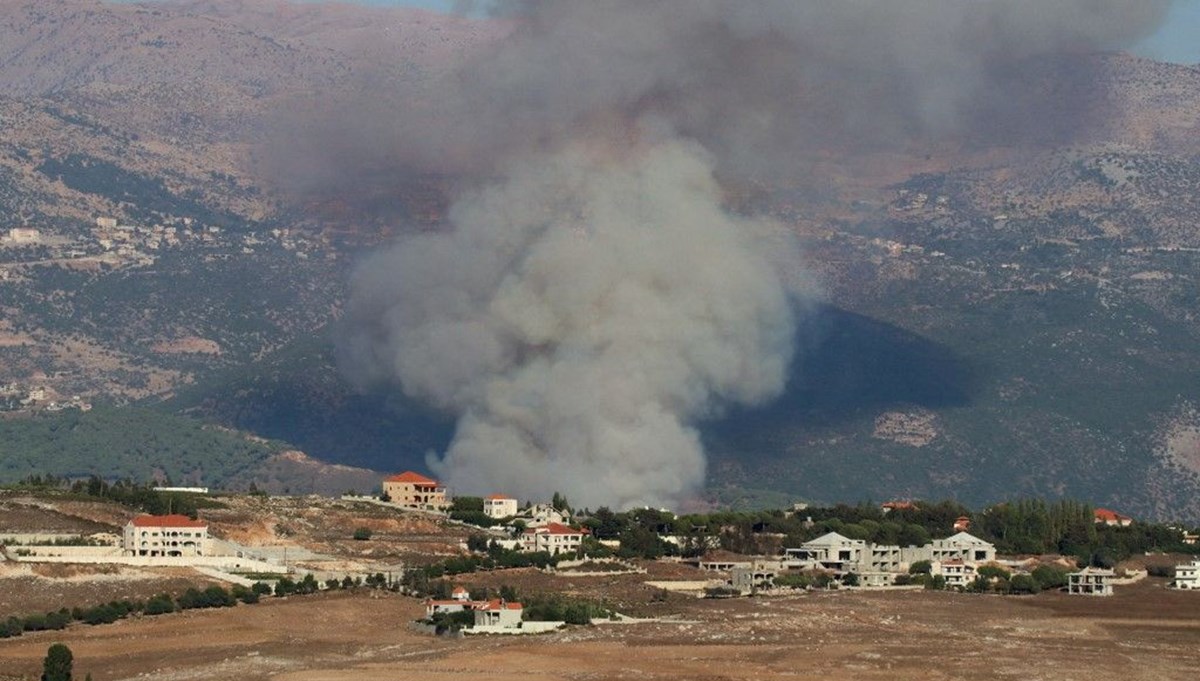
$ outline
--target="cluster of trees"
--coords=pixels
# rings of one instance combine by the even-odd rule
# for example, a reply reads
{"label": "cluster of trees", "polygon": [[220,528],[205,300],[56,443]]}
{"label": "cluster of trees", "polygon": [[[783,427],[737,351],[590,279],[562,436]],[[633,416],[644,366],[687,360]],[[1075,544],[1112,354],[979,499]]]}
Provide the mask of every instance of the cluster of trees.
{"label": "cluster of trees", "polygon": [[[648,508],[619,513],[603,507],[593,512],[583,511],[581,525],[588,528],[596,539],[619,539],[621,557],[654,559],[667,555],[697,556],[705,552],[714,541],[724,550],[748,554],[777,552],[780,548],[795,547],[831,531],[852,538],[882,545],[919,546],[953,534],[955,521],[962,516],[970,520],[970,533],[996,545],[998,552],[1016,554],[1054,553],[1076,557],[1081,563],[1107,567],[1130,555],[1150,551],[1200,553],[1200,546],[1183,544],[1183,531],[1165,525],[1137,522],[1128,527],[1097,525],[1090,505],[1075,501],[1021,500],[997,504],[976,512],[954,501],[920,502],[885,513],[876,503],[812,507],[796,513],[777,510],[679,515]],[[681,537],[680,545],[663,541],[661,535]],[[604,553],[593,544],[587,555]]]}
{"label": "cluster of trees", "polygon": [[194,608],[231,607],[239,602],[256,603],[261,595],[271,593],[271,587],[261,582],[249,588],[238,585],[229,591],[219,586],[213,585],[202,590],[194,587],[188,589],[177,598],[165,593],[154,596],[145,601],[119,600],[87,607],[63,608],[57,611],[20,617],[14,616],[0,622],[0,638],[16,637],[25,632],[65,629],[71,622],[80,622],[91,625],[108,624],[133,615],[155,616]]}
{"label": "cluster of trees", "polygon": [[24,478],[16,484],[17,488],[42,491],[57,491],[92,498],[112,501],[121,505],[155,515],[174,513],[186,515],[195,519],[200,508],[222,508],[220,502],[195,494],[156,491],[153,483],[137,483],[130,479],[122,479],[111,483],[95,475],[83,480],[72,481],[63,477],[36,474]]}
{"label": "cluster of trees", "polygon": [[[499,597],[503,601],[523,603],[522,619],[528,621],[562,621],[570,624],[589,625],[592,620],[611,617],[614,612],[601,602],[554,593],[520,594],[511,586],[503,585],[497,591],[483,587],[471,591],[471,600],[481,601]],[[437,627],[438,633],[457,630],[474,624],[474,613],[470,611],[435,614],[429,621]],[[428,598],[445,599],[450,597],[452,586],[448,581],[440,580],[429,584]]]}
{"label": "cluster of trees", "polygon": [[209,427],[197,420],[143,407],[115,407],[98,404],[90,412],[70,410],[22,419],[0,420],[0,482],[13,482],[27,476],[47,472],[76,478],[97,472],[109,479],[125,478],[148,480],[161,472],[176,480],[185,480],[202,470],[208,485],[235,479],[256,468],[280,448],[280,444],[249,440],[229,431]]}

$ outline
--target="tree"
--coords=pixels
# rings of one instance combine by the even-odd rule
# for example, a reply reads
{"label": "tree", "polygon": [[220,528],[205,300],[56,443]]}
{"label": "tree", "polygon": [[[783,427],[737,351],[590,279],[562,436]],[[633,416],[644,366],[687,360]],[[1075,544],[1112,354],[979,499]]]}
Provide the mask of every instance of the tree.
{"label": "tree", "polygon": [[49,647],[43,665],[42,681],[72,681],[73,655],[71,651],[65,644],[55,643]]}
{"label": "tree", "polygon": [[357,541],[365,541],[370,539],[373,533],[368,527],[359,527],[354,530],[353,539]]}
{"label": "tree", "polygon": [[909,574],[930,574],[932,569],[932,564],[930,560],[918,560],[911,564],[909,570],[908,569]]}

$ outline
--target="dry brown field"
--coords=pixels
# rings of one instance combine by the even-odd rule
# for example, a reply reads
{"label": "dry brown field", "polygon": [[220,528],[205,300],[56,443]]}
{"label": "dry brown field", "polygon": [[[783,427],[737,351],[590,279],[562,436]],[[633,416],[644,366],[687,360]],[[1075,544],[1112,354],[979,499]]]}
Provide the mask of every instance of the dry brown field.
{"label": "dry brown field", "polygon": [[417,600],[383,592],[333,593],[266,601],[258,605],[137,619],[93,627],[76,625],[66,631],[30,634],[0,643],[0,679],[36,679],[47,645],[62,640],[75,652],[78,676],[91,672],[96,681],[127,679],[238,679],[248,681],[455,681],[473,679],[508,681],[631,679],[762,680],[1044,679],[1058,681],[1195,680],[1200,639],[1200,594],[1168,591],[1158,579],[1118,590],[1112,599],[1046,594],[1027,598],[920,592],[835,592],[772,598],[713,600],[673,599],[663,607],[659,621],[579,627],[536,637],[436,638],[411,631],[405,624],[423,612]]}

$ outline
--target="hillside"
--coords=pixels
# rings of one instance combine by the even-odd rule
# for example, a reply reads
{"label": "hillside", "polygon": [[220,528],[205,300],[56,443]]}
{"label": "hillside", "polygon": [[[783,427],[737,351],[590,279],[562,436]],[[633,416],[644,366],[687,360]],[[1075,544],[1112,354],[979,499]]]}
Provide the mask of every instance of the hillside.
{"label": "hillside", "polygon": [[[444,449],[452,424],[395,393],[358,395],[339,377],[331,348],[349,271],[363,251],[402,229],[443,228],[445,178],[395,176],[367,162],[348,173],[317,158],[344,149],[318,145],[290,115],[370,89],[383,112],[404,97],[417,99],[477,46],[508,30],[505,25],[420,11],[256,0],[201,0],[144,5],[75,0],[0,0],[0,227],[0,406],[16,408],[31,391],[46,389],[34,413],[76,395],[119,412],[135,402],[183,414],[190,430],[201,420],[248,431],[302,450],[322,462],[382,471],[424,466],[426,452]],[[950,496],[973,505],[1023,495],[1080,497],[1136,515],[1200,519],[1200,104],[1200,70],[1116,54],[1082,57],[1068,66],[1092,73],[1089,121],[1060,145],[978,147],[947,138],[923,148],[813,157],[811,177],[730,188],[730,201],[744,212],[769,214],[793,226],[826,295],[804,323],[788,393],[759,411],[735,411],[701,426],[710,453],[709,496],[720,501],[796,497],[819,501]],[[184,458],[171,476],[238,487],[256,479],[283,488],[327,474],[342,487],[362,487],[372,474],[321,469],[319,462],[252,449],[238,469]],[[102,472],[24,448],[0,455],[0,471]],[[168,464],[181,450],[174,444],[141,468],[112,458],[111,475],[135,474]],[[129,418],[157,422],[151,411],[129,411]]]}

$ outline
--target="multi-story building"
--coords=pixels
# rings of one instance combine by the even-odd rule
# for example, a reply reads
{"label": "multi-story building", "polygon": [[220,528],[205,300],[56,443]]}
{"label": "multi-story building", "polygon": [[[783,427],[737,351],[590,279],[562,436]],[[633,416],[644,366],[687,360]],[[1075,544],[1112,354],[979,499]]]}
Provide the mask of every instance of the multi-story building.
{"label": "multi-story building", "polygon": [[1108,596],[1113,595],[1113,586],[1111,582],[1115,577],[1115,573],[1111,570],[1088,567],[1080,571],[1068,574],[1068,593],[1079,595]]}
{"label": "multi-story building", "polygon": [[383,483],[383,493],[392,503],[411,509],[442,511],[447,509],[450,505],[446,488],[442,486],[435,480],[411,471],[406,472],[386,478]]}
{"label": "multi-story building", "polygon": [[1200,588],[1200,559],[1189,563],[1175,566],[1174,577],[1172,584],[1175,588],[1192,590]]}
{"label": "multi-story building", "polygon": [[496,519],[500,519],[512,517],[516,515],[518,511],[518,503],[517,499],[500,495],[487,496],[483,501],[483,511],[489,517]]}
{"label": "multi-story building", "polygon": [[522,550],[532,552],[544,551],[554,555],[562,553],[572,553],[579,550],[584,536],[589,533],[587,529],[576,529],[557,523],[550,523],[540,527],[526,529],[522,535]]}
{"label": "multi-story building", "polygon": [[834,531],[796,547],[785,549],[785,564],[792,569],[822,569],[841,574],[850,573],[860,574],[905,573],[912,564],[921,561],[975,565],[994,561],[996,557],[994,545],[961,531],[949,538],[934,540],[930,545],[906,547],[872,544],[862,540],[852,540]]}
{"label": "multi-story building", "polygon": [[798,567],[827,569],[836,572],[860,572],[860,565],[869,552],[868,544],[862,540],[852,540],[836,532],[831,532],[805,543],[797,548],[789,548],[785,550],[786,559]]}
{"label": "multi-story building", "polygon": [[208,526],[205,522],[191,519],[183,515],[175,514],[166,516],[143,515],[133,518],[124,528],[122,540],[123,551],[132,556],[162,557],[202,556],[207,554],[208,534]]}
{"label": "multi-story building", "polygon": [[934,540],[929,547],[931,554],[925,559],[943,562],[957,560],[967,563],[984,563],[994,561],[996,557],[995,546],[965,532],[960,532],[948,538]]}

